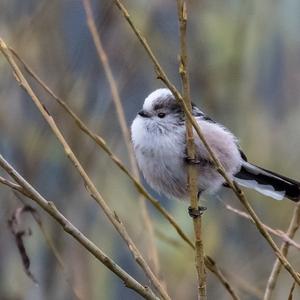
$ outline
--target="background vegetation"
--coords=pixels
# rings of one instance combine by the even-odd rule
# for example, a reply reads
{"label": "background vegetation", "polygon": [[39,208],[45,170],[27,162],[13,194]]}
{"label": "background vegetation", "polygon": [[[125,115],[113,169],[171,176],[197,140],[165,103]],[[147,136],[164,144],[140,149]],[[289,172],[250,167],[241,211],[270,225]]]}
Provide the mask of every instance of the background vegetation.
{"label": "background vegetation", "polygon": [[[300,180],[298,165],[300,161],[300,101],[300,71],[299,2],[295,0],[278,1],[221,1],[189,1],[189,43],[191,88],[192,100],[213,118],[227,126],[240,138],[240,142],[250,161]],[[0,36],[11,45],[54,91],[69,104],[92,129],[103,137],[114,152],[129,167],[129,158],[118,121],[109,86],[88,28],[82,2],[78,0],[52,1],[0,0]],[[56,205],[78,227],[129,273],[143,282],[147,282],[122,241],[95,202],[91,201],[81,180],[53,135],[28,96],[17,84],[6,61],[0,57],[0,151],[32,185]],[[66,277],[82,299],[141,299],[134,292],[125,288],[122,282],[62,231],[48,216],[38,209],[45,228],[52,238],[62,257],[67,270],[63,273],[31,215],[22,215],[22,227],[32,229],[32,236],[26,238],[25,243],[31,262],[30,270],[39,283],[35,284],[25,274],[14,239],[7,225],[8,220],[21,202],[8,188],[0,187],[0,299],[73,299],[74,295]],[[242,299],[261,299],[275,258],[273,251],[249,221],[227,210],[224,202],[240,208],[240,204],[229,190],[220,194],[221,201],[215,198],[207,199],[204,204],[208,209],[203,220],[203,235],[206,253],[216,260]],[[93,11],[98,29],[116,81],[129,126],[147,95],[162,84],[156,79],[152,64],[112,1],[93,1]],[[130,181],[101,150],[75,127],[72,119],[32,81],[34,87],[62,130],[67,140],[111,208],[117,211],[137,245],[147,255],[149,240],[139,206],[138,193]],[[131,1],[125,1],[132,17],[150,43],[172,81],[180,86],[178,71],[178,22],[175,1]],[[173,229],[151,206],[147,204],[154,225],[162,275],[172,299],[196,299],[196,280],[193,253],[181,240]],[[294,204],[287,200],[280,202],[246,191],[248,198],[265,223],[272,227],[286,230],[291,218]],[[193,238],[192,224],[187,212],[187,203],[171,201],[147,188],[175,217],[182,228]],[[293,281],[287,271],[282,271],[272,299],[287,299]],[[208,272],[208,299],[231,299],[215,277]],[[291,247],[288,260],[297,268],[300,264],[299,253],[295,247]],[[297,287],[293,298],[300,297]]]}

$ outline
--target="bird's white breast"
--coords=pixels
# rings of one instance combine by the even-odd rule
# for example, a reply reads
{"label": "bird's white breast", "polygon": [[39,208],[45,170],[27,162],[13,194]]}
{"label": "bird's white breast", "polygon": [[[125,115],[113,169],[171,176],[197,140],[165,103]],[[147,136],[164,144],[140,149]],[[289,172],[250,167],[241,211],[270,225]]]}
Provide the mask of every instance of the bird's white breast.
{"label": "bird's white breast", "polygon": [[184,136],[184,128],[179,127],[170,131],[161,133],[148,127],[151,125],[150,121],[137,117],[134,121],[131,128],[132,136],[132,140],[138,164],[146,180],[153,188],[159,192],[163,192],[175,197],[181,197],[186,191],[186,175],[184,170],[184,155],[185,151]]}

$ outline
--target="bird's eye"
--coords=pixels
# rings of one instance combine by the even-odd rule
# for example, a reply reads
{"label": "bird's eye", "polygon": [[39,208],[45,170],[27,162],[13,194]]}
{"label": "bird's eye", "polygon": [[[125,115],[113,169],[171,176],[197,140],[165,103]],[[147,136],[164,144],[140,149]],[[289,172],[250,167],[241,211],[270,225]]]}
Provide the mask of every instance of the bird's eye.
{"label": "bird's eye", "polygon": [[159,113],[158,114],[159,119],[160,118],[164,118],[166,114],[161,112]]}

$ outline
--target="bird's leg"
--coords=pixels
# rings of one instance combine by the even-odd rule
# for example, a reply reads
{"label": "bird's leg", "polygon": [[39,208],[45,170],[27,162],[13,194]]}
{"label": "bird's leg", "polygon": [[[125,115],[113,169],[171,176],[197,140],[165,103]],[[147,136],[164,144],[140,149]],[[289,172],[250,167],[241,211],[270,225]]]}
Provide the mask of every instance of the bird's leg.
{"label": "bird's leg", "polygon": [[199,216],[203,215],[204,211],[208,209],[206,207],[198,206],[198,208],[193,208],[189,206],[188,208],[188,212],[190,216],[190,217],[195,218],[199,217]]}
{"label": "bird's leg", "polygon": [[[202,215],[207,209],[208,208],[201,206],[196,207],[198,208],[192,208],[190,205],[188,208],[188,212],[190,216],[190,217],[195,218],[196,218]],[[201,190],[199,190],[197,195],[198,201],[201,194]]]}
{"label": "bird's leg", "polygon": [[195,165],[199,165],[201,162],[195,158],[192,158],[186,155],[184,158],[184,161],[188,164]]}

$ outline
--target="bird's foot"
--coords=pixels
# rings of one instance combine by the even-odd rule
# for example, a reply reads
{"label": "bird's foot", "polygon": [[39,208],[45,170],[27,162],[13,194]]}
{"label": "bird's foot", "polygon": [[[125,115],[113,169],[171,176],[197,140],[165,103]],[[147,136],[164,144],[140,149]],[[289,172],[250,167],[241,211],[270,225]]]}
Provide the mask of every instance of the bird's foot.
{"label": "bird's foot", "polygon": [[185,155],[184,160],[187,164],[196,165],[200,164],[201,162],[195,158],[192,158],[188,156],[186,156]]}
{"label": "bird's foot", "polygon": [[190,217],[195,218],[196,218],[202,215],[204,212],[205,210],[206,212],[207,208],[202,206],[198,206],[198,208],[193,208],[189,206],[188,211],[188,212],[190,216]]}

